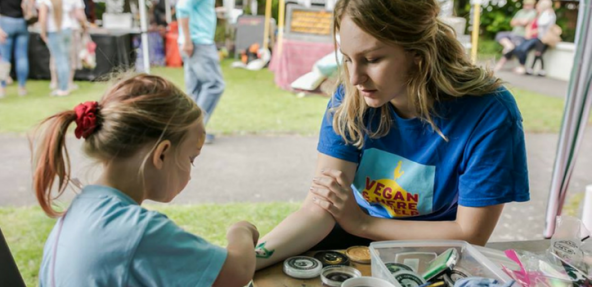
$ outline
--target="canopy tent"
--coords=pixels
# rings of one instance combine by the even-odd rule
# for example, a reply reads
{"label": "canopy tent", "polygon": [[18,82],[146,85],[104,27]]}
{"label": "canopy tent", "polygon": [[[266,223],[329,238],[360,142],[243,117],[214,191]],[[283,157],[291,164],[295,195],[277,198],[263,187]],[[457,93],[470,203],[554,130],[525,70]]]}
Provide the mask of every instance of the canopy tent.
{"label": "canopy tent", "polygon": [[592,103],[592,98],[589,94],[592,84],[592,11],[591,0],[580,0],[576,40],[576,52],[574,65],[572,69],[561,128],[552,178],[546,215],[546,223],[544,234],[545,238],[550,238],[555,231],[556,217],[561,214],[568,188],[589,116]]}

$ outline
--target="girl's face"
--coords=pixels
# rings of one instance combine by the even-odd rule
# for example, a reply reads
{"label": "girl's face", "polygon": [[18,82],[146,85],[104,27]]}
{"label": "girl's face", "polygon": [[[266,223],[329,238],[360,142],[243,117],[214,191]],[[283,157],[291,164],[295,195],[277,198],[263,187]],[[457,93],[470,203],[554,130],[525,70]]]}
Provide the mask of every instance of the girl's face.
{"label": "girl's face", "polygon": [[342,19],[339,32],[340,40],[340,49],[346,65],[350,82],[359,92],[368,106],[377,108],[391,101],[399,109],[407,110],[407,82],[409,78],[409,72],[414,64],[414,59],[411,53],[404,50],[401,46],[385,44],[364,31],[355,24],[347,14]]}
{"label": "girl's face", "polygon": [[160,188],[152,189],[156,194],[149,199],[161,202],[169,202],[175,197],[184,189],[191,178],[190,173],[196,159],[199,155],[205,140],[205,128],[201,119],[192,124],[189,128],[185,137],[178,145],[174,147],[172,151],[168,156],[174,160],[165,160],[162,170],[162,177]]}

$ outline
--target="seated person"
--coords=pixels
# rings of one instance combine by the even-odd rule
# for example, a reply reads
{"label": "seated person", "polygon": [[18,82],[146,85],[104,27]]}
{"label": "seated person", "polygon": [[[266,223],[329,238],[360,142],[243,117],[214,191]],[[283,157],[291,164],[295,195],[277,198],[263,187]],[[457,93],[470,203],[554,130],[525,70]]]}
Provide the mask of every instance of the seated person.
{"label": "seated person", "polygon": [[[47,118],[42,124],[43,129],[36,139],[33,179],[38,202],[49,217],[59,217],[45,245],[39,276],[41,286],[244,286],[252,279],[255,269],[255,244],[259,236],[257,229],[248,222],[235,223],[227,232],[228,245],[226,249],[211,244],[199,237],[185,231],[164,215],[141,207],[142,202],[147,199],[159,202],[169,202],[184,188],[190,179],[191,168],[205,141],[204,114],[194,101],[169,81],[153,75],[138,75],[122,79],[107,91],[99,102],[87,102]],[[85,186],[63,213],[54,209],[52,187],[57,176],[60,196],[69,184],[70,164],[65,145],[68,126],[76,122],[75,136],[83,141],[85,153],[102,164],[102,175],[91,185]]]}
{"label": "seated person", "polygon": [[497,33],[495,40],[503,46],[502,52],[503,56],[498,62],[494,70],[496,71],[501,70],[507,61],[513,56],[512,51],[526,40],[526,29],[531,22],[536,18],[537,14],[536,10],[534,9],[536,0],[525,0],[523,3],[523,8],[517,12],[509,24],[513,27],[513,31],[505,31]]}

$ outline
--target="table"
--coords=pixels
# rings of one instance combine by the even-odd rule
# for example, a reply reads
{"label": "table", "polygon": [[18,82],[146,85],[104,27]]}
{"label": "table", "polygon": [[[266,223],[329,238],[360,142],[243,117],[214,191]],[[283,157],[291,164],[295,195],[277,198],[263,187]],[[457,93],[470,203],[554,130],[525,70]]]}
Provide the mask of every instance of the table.
{"label": "table", "polygon": [[[320,278],[310,279],[305,280],[292,278],[283,273],[283,261],[256,272],[253,281],[255,287],[275,287],[280,286],[293,287],[321,287],[322,283]],[[548,240],[534,240],[532,241],[504,242],[489,243],[485,246],[487,247],[500,250],[513,249],[530,251],[537,253],[542,252],[549,247],[550,241]],[[354,267],[361,271],[363,276],[371,276],[371,264],[359,264],[352,262]],[[309,256],[315,253],[314,252],[305,253],[305,255]]]}
{"label": "table", "polygon": [[[97,66],[91,70],[89,69],[77,70],[75,74],[75,79],[80,80],[96,80],[103,76],[110,74],[117,68],[126,70],[134,67],[136,56],[132,43],[132,37],[135,31],[131,31],[124,30],[96,31],[90,30],[91,39],[97,44],[96,55],[96,60]],[[29,65],[30,69],[29,76],[30,79],[50,79],[49,62],[50,57],[48,48],[42,40],[37,31],[30,31],[29,50]]]}
{"label": "table", "polygon": [[335,48],[333,42],[310,42],[284,38],[282,41],[282,50],[281,54],[277,53],[278,49],[278,44],[275,45],[269,68],[275,75],[274,80],[276,85],[287,90],[291,90],[290,84],[303,75],[311,71],[316,61],[334,51]]}

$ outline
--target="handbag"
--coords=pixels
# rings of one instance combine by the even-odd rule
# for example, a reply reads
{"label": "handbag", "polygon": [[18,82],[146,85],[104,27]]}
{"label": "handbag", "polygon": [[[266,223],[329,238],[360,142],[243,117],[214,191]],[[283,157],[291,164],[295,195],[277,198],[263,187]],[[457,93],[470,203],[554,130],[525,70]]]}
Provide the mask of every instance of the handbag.
{"label": "handbag", "polygon": [[11,69],[11,64],[7,62],[4,62],[0,61],[0,81],[5,81],[8,77],[10,73]]}
{"label": "handbag", "polygon": [[546,44],[550,47],[555,47],[560,41],[561,43],[561,39],[560,35],[562,34],[562,30],[558,25],[554,24],[549,29],[545,35],[540,39],[542,43]]}
{"label": "handbag", "polygon": [[92,40],[89,33],[83,33],[81,41],[82,41],[82,49],[80,50],[78,55],[81,61],[84,68],[93,70],[96,66],[96,53],[95,53],[97,45]]}

